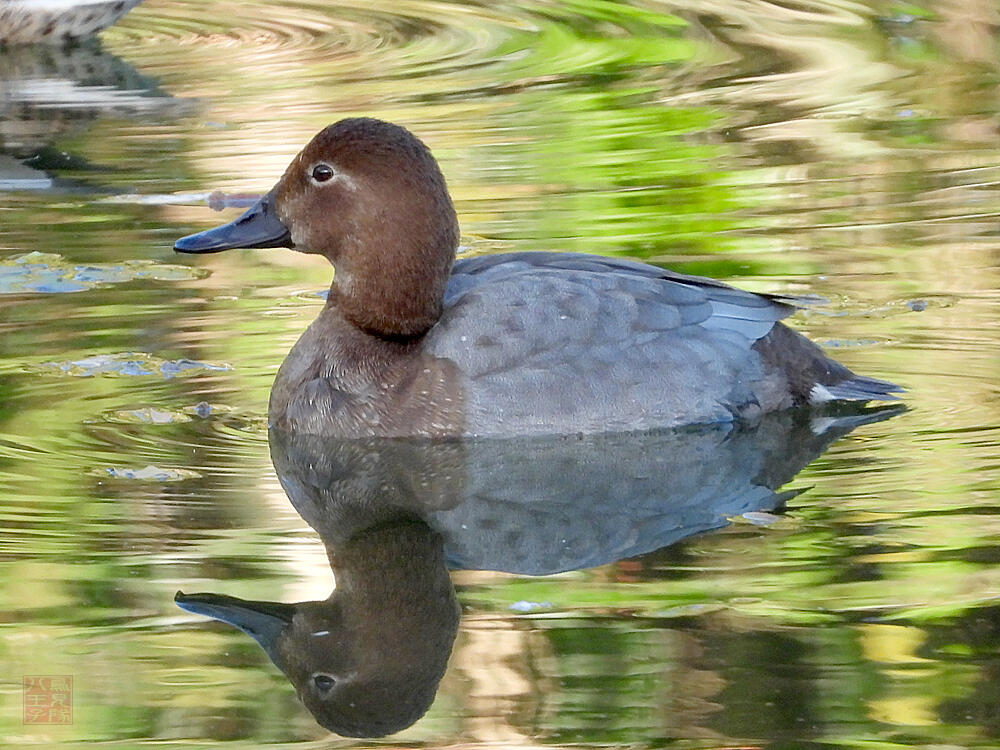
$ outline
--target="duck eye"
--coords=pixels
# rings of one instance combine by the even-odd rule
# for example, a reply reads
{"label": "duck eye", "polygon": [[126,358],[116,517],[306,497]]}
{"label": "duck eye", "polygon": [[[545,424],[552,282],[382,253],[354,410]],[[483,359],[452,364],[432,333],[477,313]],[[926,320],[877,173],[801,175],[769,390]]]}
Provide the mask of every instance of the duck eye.
{"label": "duck eye", "polygon": [[317,182],[325,182],[331,179],[334,175],[334,170],[329,166],[325,164],[318,164],[313,168],[311,178]]}
{"label": "duck eye", "polygon": [[336,680],[331,676],[324,674],[318,674],[313,677],[314,684],[320,692],[325,693],[332,689],[336,685]]}

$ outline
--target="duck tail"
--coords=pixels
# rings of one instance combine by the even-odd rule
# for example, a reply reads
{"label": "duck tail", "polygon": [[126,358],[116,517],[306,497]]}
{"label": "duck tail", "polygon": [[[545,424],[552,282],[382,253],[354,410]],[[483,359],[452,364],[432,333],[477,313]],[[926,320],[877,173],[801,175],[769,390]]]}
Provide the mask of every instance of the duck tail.
{"label": "duck tail", "polygon": [[850,373],[848,378],[831,384],[816,383],[810,396],[813,403],[834,400],[861,401],[897,401],[900,397],[892,395],[906,390],[893,382]]}
{"label": "duck tail", "polygon": [[786,380],[795,405],[818,404],[839,401],[863,402],[872,401],[898,401],[898,397],[892,394],[903,392],[903,388],[892,382],[856,374],[843,365],[828,357],[817,345],[781,323],[776,323],[768,334],[756,342],[754,346],[766,364]]}

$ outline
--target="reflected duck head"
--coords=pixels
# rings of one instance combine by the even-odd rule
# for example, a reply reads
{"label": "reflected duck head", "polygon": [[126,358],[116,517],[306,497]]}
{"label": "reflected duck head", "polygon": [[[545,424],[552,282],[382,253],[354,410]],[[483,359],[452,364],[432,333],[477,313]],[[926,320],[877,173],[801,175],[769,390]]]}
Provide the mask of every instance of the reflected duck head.
{"label": "reflected duck head", "polygon": [[234,248],[286,247],[327,257],[337,269],[330,300],[360,329],[384,336],[414,337],[429,329],[440,316],[444,291],[455,255],[459,236],[457,217],[442,174],[428,148],[410,132],[401,126],[370,118],[343,119],[319,132],[296,157],[271,191],[234,222],[179,239],[173,249],[187,253],[211,253]]}
{"label": "reflected duck head", "polygon": [[179,591],[174,600],[185,611],[207,616],[238,628],[256,640],[295,688],[301,701],[323,727],[342,736],[378,737],[400,731],[417,721],[431,705],[447,664],[458,627],[458,608],[443,557],[441,538],[424,523],[414,519],[401,519],[364,530],[344,545],[328,549],[338,587],[327,600],[291,604],[248,600],[212,593],[184,594]]}

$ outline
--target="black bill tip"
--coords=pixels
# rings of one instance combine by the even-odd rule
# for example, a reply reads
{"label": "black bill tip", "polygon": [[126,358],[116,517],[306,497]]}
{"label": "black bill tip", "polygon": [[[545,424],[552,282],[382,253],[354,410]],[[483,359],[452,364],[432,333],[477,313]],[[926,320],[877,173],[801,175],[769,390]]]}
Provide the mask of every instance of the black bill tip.
{"label": "black bill tip", "polygon": [[181,253],[203,254],[219,252],[230,249],[241,248],[249,249],[258,248],[293,247],[288,229],[275,214],[273,196],[270,192],[237,219],[221,226],[177,239],[174,245],[174,250]]}
{"label": "black bill tip", "polygon": [[252,637],[267,650],[271,649],[282,631],[290,624],[295,613],[295,606],[276,602],[272,602],[245,600],[220,594],[200,593],[188,595],[178,591],[173,599],[176,605],[185,611],[215,619],[238,628]]}

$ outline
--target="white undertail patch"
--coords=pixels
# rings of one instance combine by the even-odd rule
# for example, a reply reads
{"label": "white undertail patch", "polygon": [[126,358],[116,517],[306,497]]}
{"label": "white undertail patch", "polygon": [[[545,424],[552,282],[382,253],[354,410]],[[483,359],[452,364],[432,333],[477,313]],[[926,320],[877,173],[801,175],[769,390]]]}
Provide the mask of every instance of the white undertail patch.
{"label": "white undertail patch", "polygon": [[816,383],[810,391],[809,401],[813,404],[817,404],[836,400],[836,398],[826,387],[819,383]]}

